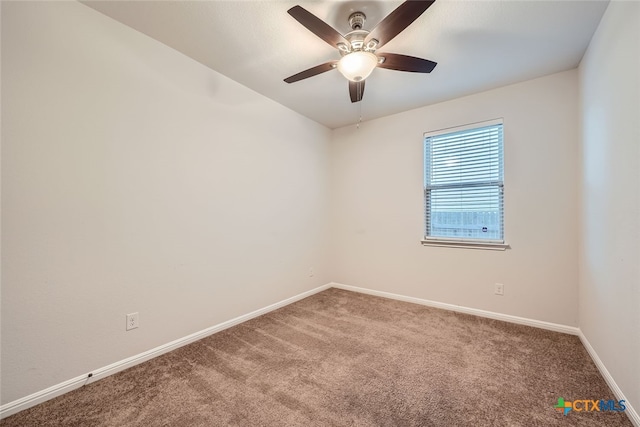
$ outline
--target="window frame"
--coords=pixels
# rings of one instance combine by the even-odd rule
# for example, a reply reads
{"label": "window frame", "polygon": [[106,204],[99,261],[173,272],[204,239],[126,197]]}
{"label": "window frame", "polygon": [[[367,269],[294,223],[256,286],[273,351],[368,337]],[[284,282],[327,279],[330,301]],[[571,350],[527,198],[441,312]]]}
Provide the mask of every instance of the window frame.
{"label": "window frame", "polygon": [[[423,150],[423,235],[421,242],[423,246],[435,246],[456,248],[498,250],[503,251],[510,248],[506,241],[506,233],[504,213],[505,209],[504,185],[504,122],[502,118],[484,121],[454,127],[425,132],[423,136],[422,146]],[[455,238],[448,237],[428,236],[428,232],[427,211],[428,207],[427,170],[427,163],[426,142],[428,137],[431,137],[487,127],[502,125],[502,151],[501,174],[502,180],[498,181],[502,200],[501,224],[502,232],[502,240],[493,239]],[[472,183],[468,186],[460,186],[460,188],[470,188],[478,183]]]}

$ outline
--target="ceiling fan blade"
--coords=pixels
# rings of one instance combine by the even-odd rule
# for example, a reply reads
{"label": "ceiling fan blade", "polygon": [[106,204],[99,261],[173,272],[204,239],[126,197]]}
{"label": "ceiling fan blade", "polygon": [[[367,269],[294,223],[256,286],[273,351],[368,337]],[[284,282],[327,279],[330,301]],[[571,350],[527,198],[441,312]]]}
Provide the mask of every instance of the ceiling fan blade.
{"label": "ceiling fan blade", "polygon": [[365,80],[357,82],[349,81],[349,91],[352,104],[353,103],[362,101],[364,90],[365,84]]}
{"label": "ceiling fan blade", "polygon": [[329,61],[329,62],[319,65],[303,71],[284,79],[285,83],[291,83],[299,81],[331,70],[335,68],[338,61]]}
{"label": "ceiling fan blade", "polygon": [[411,56],[391,53],[377,53],[379,58],[384,58],[384,61],[378,64],[378,67],[400,71],[424,73],[430,73],[438,63],[432,61]]}
{"label": "ceiling fan blade", "polygon": [[434,0],[410,0],[404,2],[397,8],[383,19],[367,36],[364,43],[366,45],[370,40],[374,39],[378,40],[377,49],[387,43],[401,32],[414,21],[436,1]]}
{"label": "ceiling fan blade", "polygon": [[332,46],[338,48],[338,43],[343,43],[348,46],[351,44],[337,31],[320,19],[300,6],[298,5],[288,10],[288,13],[300,23],[317,36]]}

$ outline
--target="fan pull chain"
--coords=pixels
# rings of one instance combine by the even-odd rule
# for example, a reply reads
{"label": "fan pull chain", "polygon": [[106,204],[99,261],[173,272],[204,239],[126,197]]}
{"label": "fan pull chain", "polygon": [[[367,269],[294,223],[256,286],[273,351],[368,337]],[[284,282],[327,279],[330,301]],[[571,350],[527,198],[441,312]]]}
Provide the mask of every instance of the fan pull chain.
{"label": "fan pull chain", "polygon": [[[362,121],[362,94],[361,92],[359,96],[360,102],[358,103],[359,113],[359,119],[357,124],[356,127],[358,130],[360,127],[360,125]],[[359,90],[361,90],[360,87],[361,87],[360,85]]]}

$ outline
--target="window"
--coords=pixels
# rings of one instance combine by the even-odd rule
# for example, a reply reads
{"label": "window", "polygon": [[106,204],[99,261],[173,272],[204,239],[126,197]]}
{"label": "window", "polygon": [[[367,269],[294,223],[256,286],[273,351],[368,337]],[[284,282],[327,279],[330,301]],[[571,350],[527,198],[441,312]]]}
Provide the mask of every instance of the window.
{"label": "window", "polygon": [[478,248],[505,249],[503,218],[504,214],[503,127],[501,119],[445,130],[425,133],[424,144],[425,163],[424,169],[425,235],[422,244]]}

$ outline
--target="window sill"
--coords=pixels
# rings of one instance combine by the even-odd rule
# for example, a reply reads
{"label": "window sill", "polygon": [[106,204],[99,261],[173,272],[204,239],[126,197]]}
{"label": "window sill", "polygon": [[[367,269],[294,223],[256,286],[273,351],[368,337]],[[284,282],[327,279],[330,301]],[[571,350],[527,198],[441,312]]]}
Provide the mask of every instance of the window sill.
{"label": "window sill", "polygon": [[488,250],[503,251],[507,249],[512,249],[509,245],[505,243],[484,242],[464,241],[448,240],[430,239],[423,239],[421,242],[423,246],[433,246],[455,248]]}

